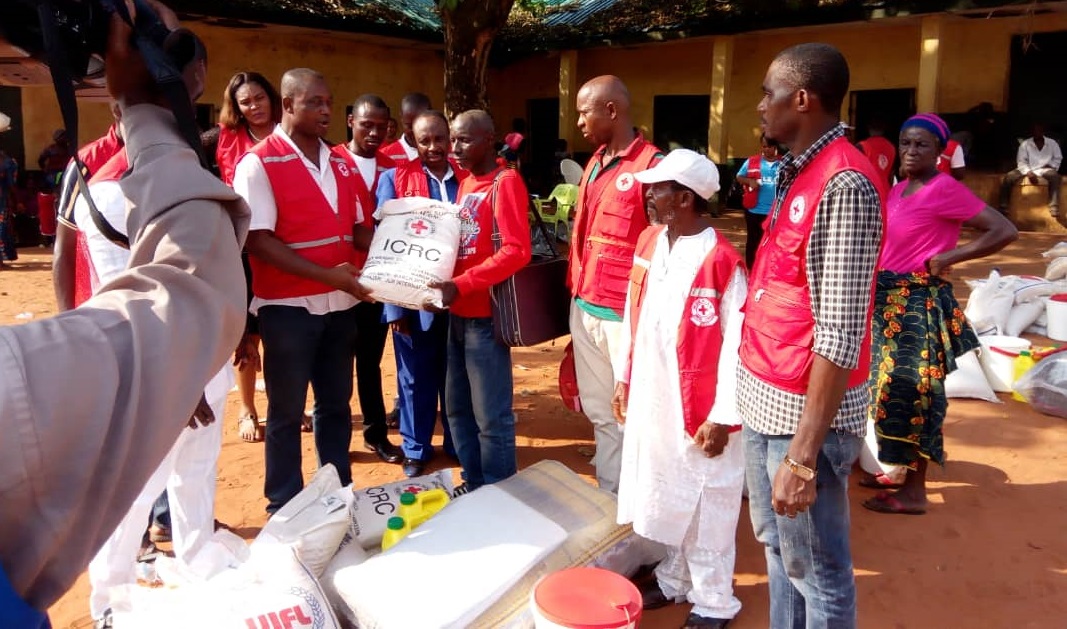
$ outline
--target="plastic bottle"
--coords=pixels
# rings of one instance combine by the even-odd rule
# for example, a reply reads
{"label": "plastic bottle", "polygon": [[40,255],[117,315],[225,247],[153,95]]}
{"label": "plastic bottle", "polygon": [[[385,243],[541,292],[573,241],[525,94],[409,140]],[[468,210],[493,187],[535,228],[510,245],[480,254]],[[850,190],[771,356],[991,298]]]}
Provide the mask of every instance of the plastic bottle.
{"label": "plastic bottle", "polygon": [[412,529],[416,528],[438,512],[449,502],[450,497],[444,489],[436,488],[415,493],[405,492],[400,497],[399,515],[405,519]]}
{"label": "plastic bottle", "polygon": [[384,534],[382,542],[382,551],[387,550],[409,534],[411,532],[411,528],[403,517],[395,516],[389,519],[387,523],[387,528]]}
{"label": "plastic bottle", "polygon": [[[1014,360],[1013,365],[1013,387],[1026,372],[1036,364],[1029,350],[1022,350]],[[1017,400],[1026,402],[1026,400],[1017,390],[1013,390],[1012,397]]]}

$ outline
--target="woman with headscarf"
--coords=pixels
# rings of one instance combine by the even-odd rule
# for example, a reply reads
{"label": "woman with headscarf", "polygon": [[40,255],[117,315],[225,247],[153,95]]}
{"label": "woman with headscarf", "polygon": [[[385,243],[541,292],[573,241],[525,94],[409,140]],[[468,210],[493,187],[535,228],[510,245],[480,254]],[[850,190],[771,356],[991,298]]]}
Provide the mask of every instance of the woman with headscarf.
{"label": "woman with headscarf", "polygon": [[[907,467],[906,477],[896,492],[883,491],[863,503],[866,508],[883,513],[918,514],[926,512],[926,470],[929,462],[944,464],[943,423],[948,406],[943,379],[956,368],[956,358],[978,347],[978,339],[966,320],[946,278],[955,264],[995,253],[1017,238],[1017,231],[1009,221],[950,176],[940,172],[937,167],[939,157],[950,136],[947,124],[935,114],[919,114],[906,121],[899,134],[899,153],[905,178],[892,189],[886,204],[885,245],[878,264],[877,290],[872,320],[871,403],[869,414],[876,429],[880,462]],[[958,244],[961,227],[973,228],[978,234],[964,244]]]}
{"label": "woman with headscarf", "polygon": [[[266,78],[255,72],[239,72],[232,77],[224,91],[218,126],[202,135],[202,140],[208,155],[214,155],[220,178],[228,185],[232,185],[236,164],[253,146],[272,133],[280,121],[282,112],[280,95]],[[237,383],[242,408],[239,420],[239,435],[245,442],[257,442],[263,440],[263,428],[259,421],[254,399],[256,374],[261,369],[258,326],[255,316],[248,314],[246,330],[235,352],[234,364],[238,371]],[[248,299],[251,300],[251,273],[245,253],[242,257],[248,282]]]}

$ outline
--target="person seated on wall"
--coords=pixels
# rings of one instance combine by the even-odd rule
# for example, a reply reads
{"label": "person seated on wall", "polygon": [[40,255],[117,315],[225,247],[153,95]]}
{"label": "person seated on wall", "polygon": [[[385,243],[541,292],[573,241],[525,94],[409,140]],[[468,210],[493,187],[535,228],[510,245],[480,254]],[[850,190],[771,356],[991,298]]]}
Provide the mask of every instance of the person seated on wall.
{"label": "person seated on wall", "polygon": [[1012,187],[1024,176],[1029,184],[1037,185],[1040,179],[1047,181],[1049,186],[1049,210],[1052,217],[1058,216],[1058,205],[1061,177],[1058,171],[1062,162],[1062,153],[1059,144],[1054,140],[1044,136],[1044,126],[1040,123],[1035,123],[1032,129],[1032,137],[1025,140],[1019,146],[1016,159],[1017,167],[1005,175],[1001,185],[999,210],[1006,214],[1010,200]]}

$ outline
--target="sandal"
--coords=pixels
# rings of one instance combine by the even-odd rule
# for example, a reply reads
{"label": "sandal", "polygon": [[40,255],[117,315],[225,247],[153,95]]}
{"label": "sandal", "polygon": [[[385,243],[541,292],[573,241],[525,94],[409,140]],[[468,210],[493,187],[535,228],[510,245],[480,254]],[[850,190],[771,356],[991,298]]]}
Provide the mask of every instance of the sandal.
{"label": "sandal", "polygon": [[880,513],[912,515],[920,515],[926,512],[926,508],[912,507],[906,507],[892,494],[883,491],[871,498],[863,502],[862,506],[872,511]]}
{"label": "sandal", "polygon": [[248,443],[262,442],[264,438],[263,427],[255,415],[249,413],[239,418],[239,435],[242,440]]}
{"label": "sandal", "polygon": [[857,484],[862,487],[876,489],[898,489],[903,486],[903,483],[894,481],[891,477],[883,473],[880,473],[875,475],[862,477]]}

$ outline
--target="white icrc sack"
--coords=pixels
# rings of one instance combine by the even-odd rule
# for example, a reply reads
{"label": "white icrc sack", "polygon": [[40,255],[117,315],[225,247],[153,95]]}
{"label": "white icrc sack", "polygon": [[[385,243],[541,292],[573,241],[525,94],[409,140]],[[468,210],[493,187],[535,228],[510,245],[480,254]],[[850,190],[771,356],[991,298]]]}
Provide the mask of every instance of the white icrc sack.
{"label": "white icrc sack", "polygon": [[1067,256],[1055,258],[1048,266],[1045,275],[1045,279],[1052,281],[1062,280],[1067,278]]}
{"label": "white icrc sack", "polygon": [[987,280],[968,282],[972,290],[967,302],[965,314],[979,336],[994,334],[1006,335],[1005,331],[1014,299],[1015,276],[1002,276],[994,269]]}
{"label": "white icrc sack", "polygon": [[947,375],[944,382],[946,397],[951,398],[964,398],[977,399],[999,403],[999,400],[991,387],[978,359],[977,349],[955,358],[957,369]]}
{"label": "white icrc sack", "polygon": [[1067,241],[1062,241],[1050,249],[1042,253],[1042,256],[1047,259],[1053,259],[1061,257],[1067,257]]}
{"label": "white icrc sack", "polygon": [[1050,296],[1056,292],[1056,284],[1040,277],[1024,275],[1016,278],[1014,290],[1014,304],[1021,304],[1030,302]]}
{"label": "white icrc sack", "polygon": [[421,197],[410,197],[387,201],[378,210],[381,220],[375,231],[360,279],[361,284],[371,291],[373,298],[377,301],[420,310],[427,300],[441,306],[441,290],[427,288],[430,281],[449,281],[453,276],[460,236],[459,207],[449,203]]}
{"label": "white icrc sack", "polygon": [[415,493],[431,489],[443,489],[451,495],[453,490],[452,469],[448,468],[426,475],[388,484],[352,490],[353,500],[351,507],[351,535],[357,539],[362,548],[369,549],[380,546],[387,526],[388,519],[398,513],[400,495],[407,491]]}
{"label": "white icrc sack", "polygon": [[1048,298],[1046,297],[1032,301],[1016,304],[1011,309],[1005,330],[1005,335],[1018,337],[1023,332],[1036,322],[1039,317],[1045,312]]}
{"label": "white icrc sack", "polygon": [[152,588],[130,585],[112,589],[114,627],[121,629],[187,629],[193,627],[209,627],[213,629],[264,629],[287,628],[341,629],[314,575],[299,560],[291,548],[274,545],[269,551],[262,551],[239,568],[227,570],[206,581],[193,582],[177,587],[167,586]]}
{"label": "white icrc sack", "polygon": [[321,576],[327,565],[336,553],[349,527],[349,510],[352,500],[352,494],[347,488],[342,489],[337,472],[331,463],[318,470],[307,486],[273,515],[250,546],[253,558],[267,547],[278,545],[291,547],[296,553],[301,562],[311,570],[316,578]]}

